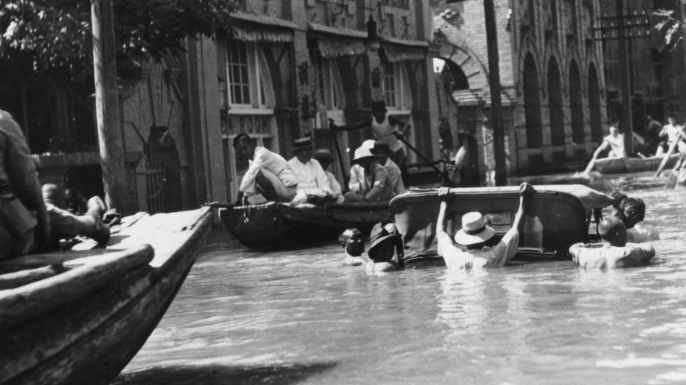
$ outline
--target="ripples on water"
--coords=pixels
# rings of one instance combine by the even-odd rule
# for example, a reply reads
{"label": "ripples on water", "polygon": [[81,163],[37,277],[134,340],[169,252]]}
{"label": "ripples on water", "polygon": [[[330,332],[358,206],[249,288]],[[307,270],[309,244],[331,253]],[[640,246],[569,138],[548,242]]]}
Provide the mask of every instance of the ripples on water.
{"label": "ripples on water", "polygon": [[612,271],[581,271],[567,262],[536,263],[480,272],[447,273],[443,266],[408,270],[381,277],[368,277],[361,268],[346,268],[339,265],[341,256],[338,245],[293,253],[211,252],[200,257],[162,322],[117,382],[129,384],[333,384],[673,384],[686,383],[686,262],[684,248],[686,196],[683,191],[638,191],[648,206],[647,222],[661,229],[663,240],[656,243],[658,258],[650,267]]}

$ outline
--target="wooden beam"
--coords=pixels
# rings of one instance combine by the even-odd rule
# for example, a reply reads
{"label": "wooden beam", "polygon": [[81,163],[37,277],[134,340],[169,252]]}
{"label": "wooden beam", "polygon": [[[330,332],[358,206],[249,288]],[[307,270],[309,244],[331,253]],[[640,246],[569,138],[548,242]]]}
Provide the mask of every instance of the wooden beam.
{"label": "wooden beam", "polygon": [[91,0],[91,10],[93,45],[93,54],[96,114],[96,119],[100,157],[106,201],[108,206],[128,211],[125,205],[126,189],[127,183],[126,178],[122,131],[120,121],[119,94],[117,84],[116,46],[115,42],[113,0]]}

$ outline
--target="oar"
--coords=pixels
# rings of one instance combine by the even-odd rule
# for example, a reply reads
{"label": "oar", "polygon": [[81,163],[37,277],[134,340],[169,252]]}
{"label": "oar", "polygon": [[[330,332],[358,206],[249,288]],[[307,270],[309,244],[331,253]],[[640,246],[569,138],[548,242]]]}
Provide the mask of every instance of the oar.
{"label": "oar", "polygon": [[583,174],[589,174],[592,170],[595,164],[595,157],[593,157],[589,162],[586,168],[584,169]]}
{"label": "oar", "polygon": [[394,135],[411,150],[438,173],[444,179],[444,183],[448,184],[451,183],[445,171],[438,168],[432,160],[422,154],[418,149],[413,146],[406,140],[402,134],[395,132]]}
{"label": "oar", "polygon": [[675,140],[670,146],[668,151],[663,158],[658,168],[655,177],[659,177],[664,168],[675,150],[678,144],[679,140]]}

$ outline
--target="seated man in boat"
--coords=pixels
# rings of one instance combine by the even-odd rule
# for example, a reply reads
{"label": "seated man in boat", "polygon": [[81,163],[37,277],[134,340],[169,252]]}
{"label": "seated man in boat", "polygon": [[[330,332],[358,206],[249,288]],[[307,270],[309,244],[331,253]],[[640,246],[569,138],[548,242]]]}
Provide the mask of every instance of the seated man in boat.
{"label": "seated man in boat", "polygon": [[381,202],[390,200],[394,196],[393,188],[390,176],[385,168],[380,165],[371,151],[374,144],[374,140],[368,140],[355,150],[353,164],[351,168],[349,184],[349,192],[345,194],[345,202]]}
{"label": "seated man in boat", "polygon": [[618,127],[618,122],[614,122],[614,123],[610,125],[608,129],[609,133],[603,140],[603,141],[595,151],[593,155],[592,160],[597,159],[600,154],[604,151],[609,150],[607,157],[610,158],[622,158],[626,157],[624,138],[624,134],[620,133]]}
{"label": "seated man in boat", "polygon": [[522,183],[520,190],[519,206],[510,229],[500,240],[495,239],[496,231],[488,225],[487,220],[483,214],[478,212],[468,212],[461,216],[461,228],[454,236],[454,241],[446,231],[445,215],[448,206],[449,188],[439,188],[439,196],[443,198],[440,207],[436,225],[438,255],[442,256],[448,268],[455,269],[463,269],[487,267],[502,267],[512,258],[516,255],[519,244],[520,233],[519,229],[526,209],[527,203],[534,191],[533,187],[527,183]]}
{"label": "seated man in boat", "polygon": [[363,264],[365,260],[361,257],[364,251],[364,241],[362,232],[356,228],[350,228],[352,229],[347,229],[340,235],[339,241],[344,248],[345,257],[344,258],[343,264],[347,266],[359,266]]}
{"label": "seated man in boat", "polygon": [[312,157],[312,140],[308,137],[304,137],[293,140],[293,147],[294,157],[289,160],[288,164],[291,168],[296,178],[298,195],[297,201],[308,201],[314,203],[335,200],[333,192],[331,191],[328,179],[322,167],[317,160]]}
{"label": "seated man in boat", "polygon": [[51,236],[51,243],[55,246],[59,245],[61,240],[69,240],[77,235],[83,235],[93,239],[100,245],[104,245],[109,241],[110,235],[109,222],[118,220],[120,216],[113,210],[106,210],[105,204],[102,199],[96,196],[92,197],[87,201],[86,208],[86,212],[82,215],[76,215],[68,211],[66,197],[63,190],[55,184],[49,183],[42,186],[42,194],[50,219],[52,229]]}
{"label": "seated man in boat", "polygon": [[54,248],[54,234],[65,234],[70,237],[81,235],[95,235],[102,241],[109,237],[109,229],[106,235],[103,230],[101,239],[99,230],[93,221],[69,228],[62,227],[63,219],[72,215],[65,211],[65,216],[60,213],[50,213],[43,199],[42,192],[38,177],[35,159],[31,155],[22,130],[9,113],[0,109],[0,245],[4,245],[0,251],[0,259],[15,257],[29,253]]}
{"label": "seated man in boat", "polygon": [[343,193],[342,188],[335,175],[331,172],[329,168],[331,164],[333,158],[331,152],[327,149],[319,149],[314,152],[313,157],[315,159],[319,162],[326,175],[328,179],[329,184],[329,188],[338,201],[342,201]]}
{"label": "seated man in boat", "polygon": [[591,244],[578,243],[571,246],[569,252],[573,259],[574,263],[585,268],[612,268],[642,266],[648,264],[656,253],[651,243],[627,243],[627,234],[625,225],[621,220],[615,217],[609,217],[602,220],[599,226],[599,231],[602,241],[601,243]]}
{"label": "seated man in boat", "polygon": [[390,157],[391,153],[390,149],[386,143],[379,140],[375,141],[371,150],[372,154],[376,157],[379,164],[385,168],[390,177],[393,193],[395,195],[401,194],[407,191],[403,182],[402,173],[399,167]]}
{"label": "seated man in boat", "polygon": [[629,197],[624,194],[616,192],[612,195],[615,200],[614,209],[612,215],[622,221],[625,226],[627,234],[627,241],[633,243],[640,243],[660,240],[659,232],[654,228],[644,223],[645,213],[645,204],[643,200]]}
{"label": "seated man in boat", "polygon": [[404,265],[404,249],[402,237],[396,228],[394,223],[377,223],[373,228],[370,235],[370,245],[367,251],[369,262],[367,263],[366,270],[369,274],[382,274],[386,272],[401,269]]}
{"label": "seated man in boat", "polygon": [[289,164],[282,156],[256,144],[255,140],[245,133],[240,133],[233,139],[233,145],[239,159],[249,159],[249,166],[243,177],[239,189],[240,193],[251,203],[257,200],[260,194],[269,201],[284,202],[290,202],[295,198],[297,191],[297,180]]}

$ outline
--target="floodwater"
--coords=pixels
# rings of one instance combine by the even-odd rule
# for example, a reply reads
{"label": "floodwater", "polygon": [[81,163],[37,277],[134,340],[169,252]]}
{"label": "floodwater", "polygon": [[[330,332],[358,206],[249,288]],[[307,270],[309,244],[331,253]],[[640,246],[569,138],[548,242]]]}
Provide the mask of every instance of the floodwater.
{"label": "floodwater", "polygon": [[338,245],[298,252],[270,253],[211,251],[201,256],[158,327],[116,383],[141,385],[302,384],[678,384],[686,383],[686,220],[686,192],[658,190],[631,192],[647,200],[647,223],[661,229],[662,240],[655,243],[658,255],[650,267],[610,271],[583,271],[566,262],[543,262],[478,272],[448,273],[441,265],[404,271],[381,277],[367,276],[361,268],[341,267]]}

